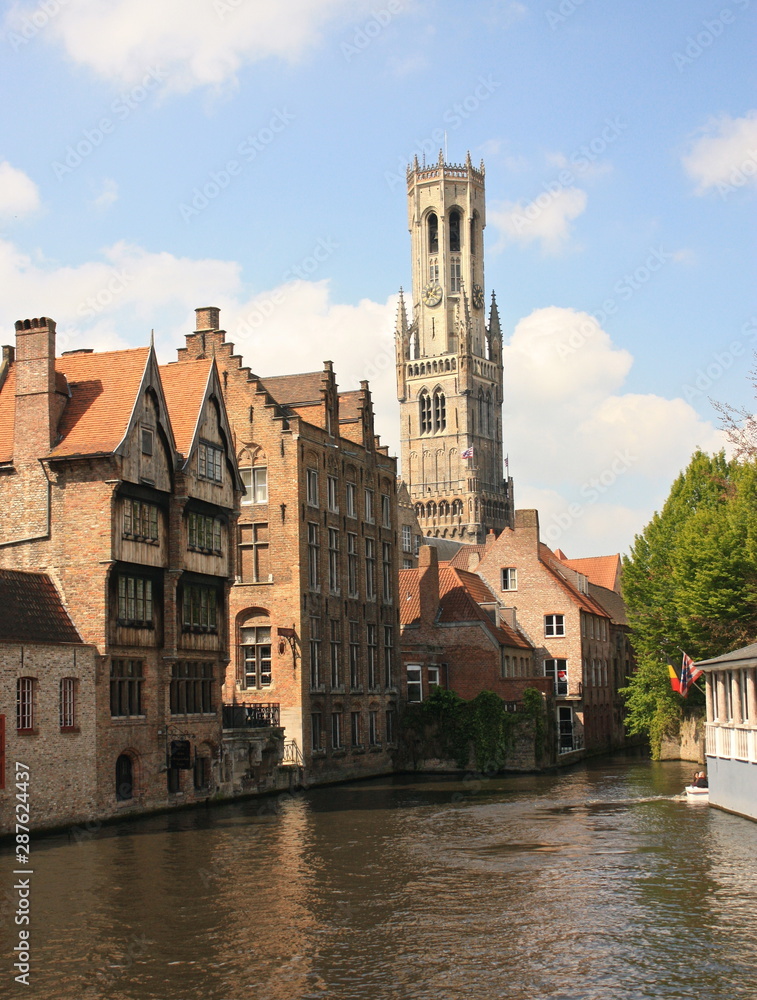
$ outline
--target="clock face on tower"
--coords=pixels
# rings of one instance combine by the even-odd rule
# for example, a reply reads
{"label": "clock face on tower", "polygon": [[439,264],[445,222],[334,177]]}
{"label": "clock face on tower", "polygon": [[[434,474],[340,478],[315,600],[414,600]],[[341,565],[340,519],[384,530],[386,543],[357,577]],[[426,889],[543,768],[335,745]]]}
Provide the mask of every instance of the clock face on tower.
{"label": "clock face on tower", "polygon": [[423,291],[423,300],[426,305],[430,307],[435,307],[441,302],[443,295],[442,287],[438,281],[430,281],[425,287]]}
{"label": "clock face on tower", "polygon": [[479,309],[483,307],[484,303],[484,295],[482,287],[474,283],[472,291],[472,302],[475,308]]}

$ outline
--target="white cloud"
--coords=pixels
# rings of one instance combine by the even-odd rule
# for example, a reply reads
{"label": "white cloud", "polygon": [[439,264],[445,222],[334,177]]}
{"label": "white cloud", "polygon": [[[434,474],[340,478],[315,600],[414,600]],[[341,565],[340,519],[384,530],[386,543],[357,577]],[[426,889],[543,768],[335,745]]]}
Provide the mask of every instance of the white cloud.
{"label": "white cloud", "polygon": [[40,202],[38,187],[22,170],[15,168],[7,161],[2,161],[0,165],[0,216],[7,217],[16,217],[25,215],[39,208]]}
{"label": "white cloud", "polygon": [[[545,540],[575,557],[625,549],[667,495],[671,483],[697,446],[713,451],[723,444],[722,436],[683,400],[622,391],[634,359],[617,346],[589,314],[551,306],[522,319],[504,348],[505,396],[503,435],[515,484],[517,506],[538,506]],[[58,322],[59,351],[83,346],[103,350],[148,343],[153,326],[160,360],[172,361],[192,326],[196,306],[220,306],[222,323],[245,363],[259,376],[321,370],[324,360],[333,360],[341,389],[356,388],[362,378],[370,380],[378,431],[393,454],[399,456],[399,411],[396,399],[393,338],[396,298],[347,304],[333,301],[328,281],[291,281],[273,289],[252,291],[243,285],[240,265],[230,260],[181,258],[122,242],[107,248],[98,259],[70,268],[22,253],[10,242],[0,240],[0,286],[13,291],[0,300],[0,341],[11,343],[14,320],[47,314]]]}
{"label": "white cloud", "polygon": [[683,165],[690,177],[697,182],[696,194],[702,195],[715,187],[722,195],[733,189],[757,185],[757,110],[751,110],[743,117],[734,119],[727,115],[711,120],[701,130],[701,135],[682,159]]}
{"label": "white cloud", "polygon": [[617,348],[591,315],[553,306],[536,311],[518,323],[509,344],[504,348],[505,388],[504,441],[510,453],[518,507],[538,505],[544,540],[576,557],[626,548],[664,499],[675,477],[697,446],[713,451],[724,445],[723,435],[682,399],[621,392],[634,360],[627,351]]}
{"label": "white cloud", "polygon": [[587,200],[586,191],[573,187],[562,187],[555,183],[553,190],[545,190],[530,203],[519,202],[507,202],[492,206],[487,212],[488,220],[499,232],[498,242],[493,249],[497,250],[509,243],[529,244],[538,241],[545,253],[559,253],[567,244],[571,235],[570,223],[585,211]]}
{"label": "white cloud", "polygon": [[[359,26],[371,14],[370,0],[290,0],[286,3],[270,3],[239,0],[112,0],[108,3],[93,3],[89,0],[69,0],[44,27],[44,38],[62,44],[72,62],[89,67],[96,74],[119,85],[136,84],[152,66],[160,66],[168,75],[168,88],[183,91],[199,86],[223,87],[233,82],[243,64],[273,57],[295,61],[317,44],[328,25],[337,20],[346,28]],[[20,31],[40,6],[27,1],[14,6],[4,19],[5,33]]]}
{"label": "white cloud", "polygon": [[103,183],[100,191],[94,198],[91,203],[94,208],[101,211],[105,210],[118,200],[118,184],[114,179],[106,178]]}

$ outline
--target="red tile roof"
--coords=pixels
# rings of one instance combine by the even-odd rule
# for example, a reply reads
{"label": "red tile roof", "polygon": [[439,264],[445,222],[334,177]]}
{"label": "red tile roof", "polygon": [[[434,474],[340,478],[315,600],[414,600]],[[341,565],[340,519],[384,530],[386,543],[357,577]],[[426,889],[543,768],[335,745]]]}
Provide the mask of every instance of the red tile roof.
{"label": "red tile roof", "polygon": [[561,562],[587,577],[590,582],[610,590],[617,590],[618,586],[621,567],[621,558],[619,554],[606,556],[575,559],[569,559],[557,550],[555,554]]}
{"label": "red tile roof", "polygon": [[322,400],[321,390],[323,383],[324,371],[317,372],[269,377],[259,379],[264,388],[277,403],[284,405],[293,405],[311,402],[318,402]]}
{"label": "red tile roof", "polygon": [[338,394],[340,422],[347,421],[355,421],[359,419],[361,411],[359,404],[361,403],[362,390],[344,391]]}
{"label": "red tile roof", "polygon": [[206,359],[187,361],[160,366],[159,371],[177,449],[184,457],[188,458],[213,363],[212,359]]}
{"label": "red tile roof", "polygon": [[0,616],[0,641],[82,643],[81,638],[64,608],[60,597],[51,579],[46,574],[0,569],[0,602],[3,612]]}
{"label": "red tile roof", "polygon": [[[503,622],[496,626],[490,617],[480,606],[478,602],[496,604],[496,599],[483,581],[474,574],[447,566],[439,568],[440,603],[437,620],[443,623],[483,623],[487,630],[504,646],[531,649],[530,644],[522,635]],[[400,621],[404,626],[419,622],[420,614],[419,569],[406,569],[399,572]]]}
{"label": "red tile roof", "polygon": [[59,424],[60,442],[50,451],[53,457],[105,453],[113,452],[122,440],[126,432],[151,349],[144,347],[120,351],[66,355],[56,360],[56,370],[65,374],[71,393]]}
{"label": "red tile roof", "polygon": [[582,593],[568,580],[560,573],[558,568],[560,561],[548,546],[543,543],[539,543],[539,552],[540,560],[552,575],[579,606],[588,613],[605,617],[610,617],[604,608],[588,595]]}

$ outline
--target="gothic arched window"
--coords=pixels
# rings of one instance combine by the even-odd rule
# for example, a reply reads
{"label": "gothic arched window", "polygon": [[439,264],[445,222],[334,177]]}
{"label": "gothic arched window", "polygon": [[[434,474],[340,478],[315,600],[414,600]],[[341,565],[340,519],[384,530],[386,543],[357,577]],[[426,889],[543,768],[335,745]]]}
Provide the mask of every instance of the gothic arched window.
{"label": "gothic arched window", "polygon": [[434,431],[443,431],[446,427],[446,402],[444,392],[437,388],[434,393]]}
{"label": "gothic arched window", "polygon": [[423,389],[420,394],[419,399],[420,425],[420,433],[430,433],[432,429],[432,411],[431,398],[427,390]]}
{"label": "gothic arched window", "polygon": [[452,210],[449,216],[449,248],[451,252],[460,252],[461,246],[461,216],[459,210]]}
{"label": "gothic arched window", "polygon": [[427,220],[428,232],[428,253],[438,253],[438,216],[434,213],[430,213]]}

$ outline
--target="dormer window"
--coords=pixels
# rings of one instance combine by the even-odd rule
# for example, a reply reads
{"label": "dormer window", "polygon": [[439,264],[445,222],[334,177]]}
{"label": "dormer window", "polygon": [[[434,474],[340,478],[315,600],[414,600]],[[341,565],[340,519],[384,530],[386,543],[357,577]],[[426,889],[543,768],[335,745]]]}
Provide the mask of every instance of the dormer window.
{"label": "dormer window", "polygon": [[438,253],[439,248],[438,231],[438,216],[434,213],[430,213],[427,221],[428,233],[428,253]]}
{"label": "dormer window", "polygon": [[449,248],[451,252],[460,252],[461,246],[461,218],[459,210],[453,210],[449,216]]}

